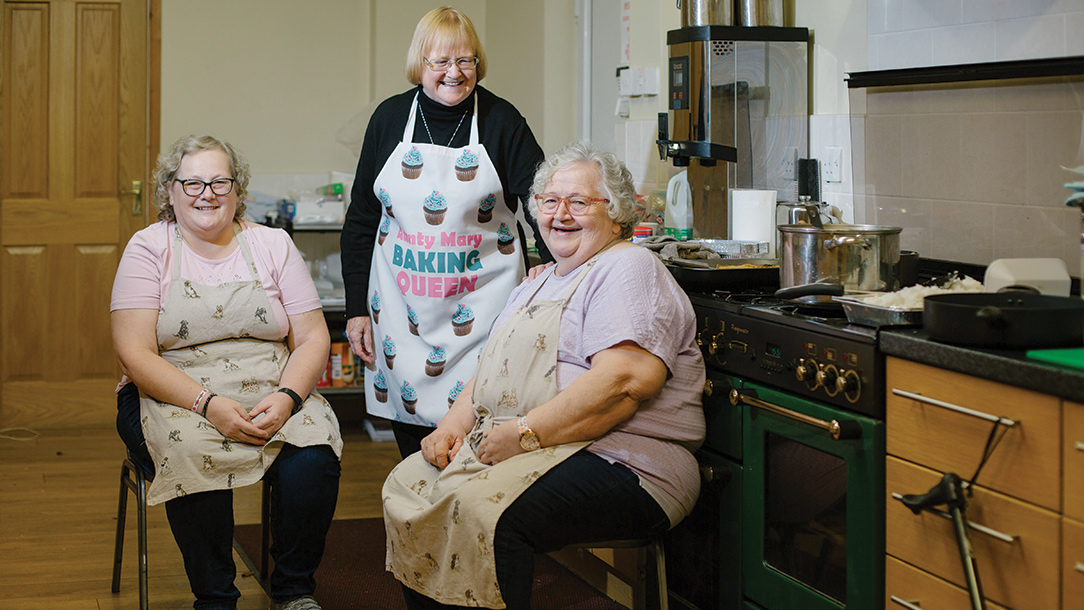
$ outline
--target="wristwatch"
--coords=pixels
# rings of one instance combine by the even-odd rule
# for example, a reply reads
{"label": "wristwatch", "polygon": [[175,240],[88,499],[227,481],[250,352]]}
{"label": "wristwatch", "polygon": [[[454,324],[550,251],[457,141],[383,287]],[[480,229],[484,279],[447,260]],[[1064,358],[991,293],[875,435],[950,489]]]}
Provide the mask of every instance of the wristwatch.
{"label": "wristwatch", "polygon": [[520,417],[518,420],[519,442],[521,448],[528,452],[539,449],[541,446],[538,436],[527,424],[525,417]]}

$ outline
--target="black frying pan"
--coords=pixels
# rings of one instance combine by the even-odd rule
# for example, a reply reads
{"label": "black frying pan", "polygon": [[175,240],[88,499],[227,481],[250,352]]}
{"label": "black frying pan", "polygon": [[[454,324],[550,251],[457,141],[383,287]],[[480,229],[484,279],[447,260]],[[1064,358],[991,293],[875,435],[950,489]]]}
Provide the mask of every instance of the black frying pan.
{"label": "black frying pan", "polygon": [[1084,345],[1084,302],[1079,298],[1012,292],[970,293],[933,295],[925,298],[923,316],[925,329],[931,340],[960,345],[1008,349],[1028,349],[1048,347],[1071,347]]}
{"label": "black frying pan", "polygon": [[663,262],[682,288],[689,292],[712,292],[718,290],[740,290],[754,288],[772,288],[779,285],[779,269],[774,259],[713,259],[709,261],[677,259]]}
{"label": "black frying pan", "polygon": [[780,289],[775,292],[776,297],[790,302],[800,308],[815,312],[836,314],[844,314],[842,303],[832,300],[832,296],[842,296],[844,292],[844,286],[838,284],[820,283],[814,283],[789,287]]}

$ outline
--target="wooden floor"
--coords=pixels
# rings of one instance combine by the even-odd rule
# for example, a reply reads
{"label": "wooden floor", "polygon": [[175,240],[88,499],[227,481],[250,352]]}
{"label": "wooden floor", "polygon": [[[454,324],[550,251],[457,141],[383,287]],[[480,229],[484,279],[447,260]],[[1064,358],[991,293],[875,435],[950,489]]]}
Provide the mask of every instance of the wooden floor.
{"label": "wooden floor", "polygon": [[[43,430],[37,438],[27,441],[0,439],[0,607],[22,610],[114,610],[138,608],[136,517],[134,495],[129,496],[121,586],[118,594],[110,592],[120,468],[125,452],[114,427],[85,430]],[[343,430],[345,443],[336,519],[380,517],[379,491],[388,472],[400,459],[394,442],[373,443],[359,426]],[[149,579],[150,609],[155,610],[190,610],[193,601],[180,556],[169,529],[163,506],[155,506],[148,509]],[[239,558],[237,586],[241,591],[239,610],[267,609],[269,600]],[[260,486],[256,485],[235,492],[236,523],[259,523]]]}

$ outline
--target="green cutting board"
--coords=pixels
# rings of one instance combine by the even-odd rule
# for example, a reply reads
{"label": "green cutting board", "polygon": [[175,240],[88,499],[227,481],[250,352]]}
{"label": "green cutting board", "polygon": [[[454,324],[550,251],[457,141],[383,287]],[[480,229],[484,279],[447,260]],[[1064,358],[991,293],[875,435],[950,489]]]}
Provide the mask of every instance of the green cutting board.
{"label": "green cutting board", "polygon": [[1028,358],[1080,369],[1084,369],[1084,348],[1064,348],[1058,349],[1032,350],[1025,352]]}

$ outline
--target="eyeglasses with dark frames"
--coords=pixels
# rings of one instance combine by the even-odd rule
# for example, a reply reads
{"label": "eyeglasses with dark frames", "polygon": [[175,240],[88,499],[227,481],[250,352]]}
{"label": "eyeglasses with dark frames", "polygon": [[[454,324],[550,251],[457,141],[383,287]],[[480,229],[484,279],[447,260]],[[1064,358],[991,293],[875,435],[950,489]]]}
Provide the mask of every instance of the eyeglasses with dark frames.
{"label": "eyeglasses with dark frames", "polygon": [[185,194],[191,197],[197,197],[201,195],[207,187],[210,187],[213,194],[219,196],[223,196],[228,194],[232,191],[235,181],[233,178],[219,178],[209,182],[205,182],[197,179],[177,179],[173,180],[180,183]]}
{"label": "eyeglasses with dark frames", "polygon": [[569,213],[574,216],[579,216],[587,214],[591,205],[599,203],[609,203],[610,199],[600,198],[594,198],[582,196],[562,197],[548,193],[534,195],[536,205],[540,212],[548,214],[554,214],[561,203],[564,203]]}
{"label": "eyeglasses with dark frames", "polygon": [[461,71],[469,71],[475,69],[480,61],[477,57],[463,57],[452,59],[441,59],[431,60],[423,57],[423,62],[428,66],[431,71],[437,72],[441,72],[449,70],[453,64]]}

